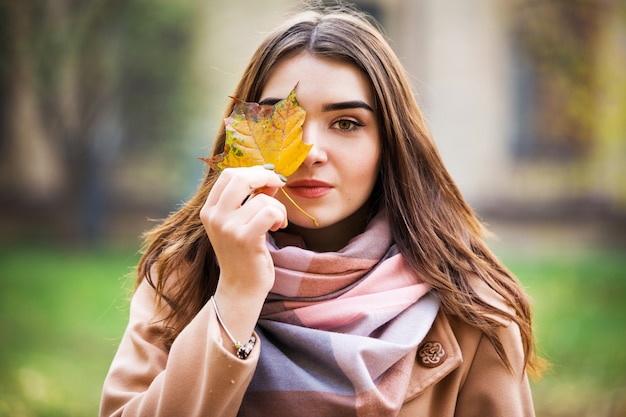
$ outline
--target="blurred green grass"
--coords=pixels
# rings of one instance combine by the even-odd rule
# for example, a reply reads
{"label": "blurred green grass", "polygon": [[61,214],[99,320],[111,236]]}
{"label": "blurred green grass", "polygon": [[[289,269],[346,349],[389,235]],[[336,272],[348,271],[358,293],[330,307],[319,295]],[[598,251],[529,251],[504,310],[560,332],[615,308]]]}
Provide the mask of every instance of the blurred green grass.
{"label": "blurred green grass", "polygon": [[75,251],[51,249],[5,248],[0,251],[0,394],[0,416],[25,417],[35,416],[48,417],[97,416],[101,385],[121,335],[128,312],[128,300],[133,284],[129,274],[137,260],[132,250]]}
{"label": "blurred green grass", "polygon": [[623,250],[601,250],[550,252],[528,256],[502,256],[503,260],[522,282],[533,299],[536,335],[540,353],[550,361],[550,367],[542,379],[532,384],[538,416],[626,417],[626,303],[626,255]]}
{"label": "blurred green grass", "polygon": [[[47,248],[2,248],[0,254],[0,416],[24,417],[89,416],[97,415],[101,385],[126,323],[129,297],[134,278],[129,275],[138,259],[133,250],[109,249],[94,251],[75,251]],[[626,293],[626,256],[618,251],[587,252],[572,254],[503,255],[502,259],[518,276],[533,298],[537,336],[541,352],[552,362],[552,368],[542,380],[533,384],[538,416],[594,416],[613,417],[626,415],[626,308],[622,302]]]}

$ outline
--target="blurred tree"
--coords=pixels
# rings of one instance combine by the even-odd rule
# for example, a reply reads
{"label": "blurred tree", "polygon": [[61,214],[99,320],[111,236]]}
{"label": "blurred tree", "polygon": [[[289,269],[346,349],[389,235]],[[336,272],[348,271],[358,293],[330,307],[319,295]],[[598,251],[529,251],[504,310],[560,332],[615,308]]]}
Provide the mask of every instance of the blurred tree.
{"label": "blurred tree", "polygon": [[521,90],[528,90],[521,97],[526,97],[527,115],[526,126],[531,127],[518,137],[518,152],[523,156],[537,158],[549,158],[563,160],[582,157],[589,152],[594,118],[592,103],[597,86],[597,79],[594,72],[594,49],[598,42],[604,10],[598,6],[597,1],[561,1],[539,2],[523,0],[516,11],[516,37],[520,67],[516,69],[523,71]]}
{"label": "blurred tree", "polygon": [[509,15],[513,31],[518,126],[515,141],[515,151],[519,161],[535,169],[543,165],[551,168],[537,172],[563,173],[567,189],[559,192],[575,201],[597,204],[622,211],[626,206],[626,50],[624,42],[626,35],[626,3],[622,0],[557,0],[551,1],[513,0]]}
{"label": "blurred tree", "polygon": [[180,117],[186,110],[190,90],[186,82],[191,46],[190,40],[194,1],[136,0],[47,0],[0,0],[0,90],[3,94],[0,103],[0,209],[4,219],[21,216],[38,228],[70,238],[96,239],[101,235],[111,178],[111,168],[122,155],[129,158],[139,154],[155,155],[163,151],[168,140],[180,135]]}

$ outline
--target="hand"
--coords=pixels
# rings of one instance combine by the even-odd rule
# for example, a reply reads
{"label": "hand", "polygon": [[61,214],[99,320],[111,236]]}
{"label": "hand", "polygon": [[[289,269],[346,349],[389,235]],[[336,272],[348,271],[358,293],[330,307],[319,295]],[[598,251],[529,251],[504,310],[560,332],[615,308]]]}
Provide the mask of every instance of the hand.
{"label": "hand", "polygon": [[271,171],[258,166],[249,168],[228,168],[221,173],[210,193],[205,204],[200,213],[201,219],[218,259],[221,271],[220,280],[229,280],[228,284],[234,287],[242,287],[240,291],[253,292],[259,290],[268,292],[273,284],[274,270],[272,261],[266,246],[266,235],[269,230],[274,231],[287,226],[287,215],[284,205],[272,197],[284,183],[277,174]]}
{"label": "hand", "polygon": [[[227,168],[221,173],[213,187],[200,213],[202,223],[211,242],[220,266],[220,276],[216,294],[216,298],[221,314],[231,333],[242,340],[247,341],[255,324],[263,302],[274,283],[274,265],[266,245],[266,235],[269,230],[274,231],[287,226],[287,212],[285,206],[272,196],[285,184],[277,174],[270,170],[258,166],[249,168]],[[242,315],[242,309],[247,310]]]}

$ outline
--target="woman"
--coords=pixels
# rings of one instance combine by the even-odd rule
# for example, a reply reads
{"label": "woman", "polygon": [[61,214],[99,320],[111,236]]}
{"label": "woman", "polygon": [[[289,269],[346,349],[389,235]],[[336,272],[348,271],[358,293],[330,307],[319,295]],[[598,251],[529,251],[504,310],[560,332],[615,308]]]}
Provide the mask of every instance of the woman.
{"label": "woman", "polygon": [[[147,235],[127,328],[104,385],[100,416],[512,416],[534,416],[527,374],[536,370],[529,301],[519,283],[485,246],[482,226],[464,200],[442,162],[415,101],[401,65],[377,29],[354,11],[308,12],[297,15],[267,37],[254,54],[232,96],[267,107],[286,97],[297,84],[297,99],[307,113],[301,138],[313,146],[300,168],[284,182],[273,171],[258,167],[225,169],[221,174],[209,170],[195,197]],[[316,226],[278,191],[281,187],[320,224]],[[214,147],[214,155],[224,150],[225,130],[223,125]]]}

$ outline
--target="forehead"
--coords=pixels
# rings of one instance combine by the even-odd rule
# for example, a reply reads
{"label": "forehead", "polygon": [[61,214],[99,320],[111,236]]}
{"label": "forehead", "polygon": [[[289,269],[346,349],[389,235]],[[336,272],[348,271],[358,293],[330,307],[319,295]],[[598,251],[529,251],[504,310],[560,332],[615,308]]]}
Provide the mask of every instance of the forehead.
{"label": "forehead", "polygon": [[349,100],[361,100],[373,107],[374,102],[370,80],[365,73],[352,63],[313,56],[306,53],[302,53],[293,57],[287,58],[277,63],[270,72],[261,94],[261,100],[269,98],[284,98],[297,84],[297,94],[298,100],[303,106],[307,102],[323,101],[328,102],[339,102]]}

